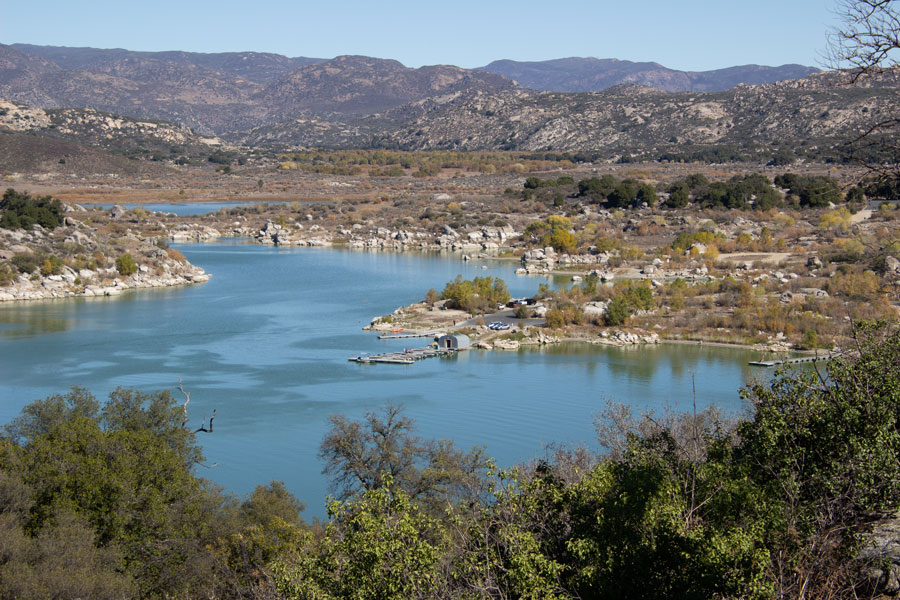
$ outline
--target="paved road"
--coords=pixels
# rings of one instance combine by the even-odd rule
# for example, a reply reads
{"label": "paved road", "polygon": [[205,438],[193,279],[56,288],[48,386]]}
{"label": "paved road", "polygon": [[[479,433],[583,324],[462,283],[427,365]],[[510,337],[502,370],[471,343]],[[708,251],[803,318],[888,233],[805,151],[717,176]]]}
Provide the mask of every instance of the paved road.
{"label": "paved road", "polygon": [[482,324],[486,325],[495,321],[508,323],[512,326],[516,326],[541,327],[545,325],[545,318],[537,318],[519,319],[514,316],[515,309],[505,309],[500,311],[479,316],[457,324],[455,328],[474,327]]}

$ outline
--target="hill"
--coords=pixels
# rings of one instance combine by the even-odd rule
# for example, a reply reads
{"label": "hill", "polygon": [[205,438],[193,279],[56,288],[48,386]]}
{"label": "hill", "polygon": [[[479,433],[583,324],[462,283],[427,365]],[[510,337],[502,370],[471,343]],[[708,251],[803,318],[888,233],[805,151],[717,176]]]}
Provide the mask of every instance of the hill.
{"label": "hill", "polygon": [[256,53],[201,54],[178,52],[149,53],[85,48],[40,47],[0,45],[0,97],[42,108],[87,108],[144,119],[161,119],[180,123],[205,134],[219,134],[275,123],[301,112],[351,114],[381,111],[407,103],[447,94],[513,88],[514,84],[501,76],[449,66],[435,66],[410,69],[395,61],[363,57],[339,57],[325,61]]}
{"label": "hill", "polygon": [[792,64],[775,67],[752,65],[736,66],[722,69],[698,72],[681,71],[668,68],[654,62],[634,62],[625,60],[572,57],[536,62],[524,62],[509,60],[497,60],[479,69],[484,71],[504,76],[516,81],[522,86],[537,90],[564,92],[588,92],[601,91],[620,84],[636,84],[671,92],[686,91],[714,92],[727,90],[740,84],[755,85],[805,77],[819,71],[815,68]]}
{"label": "hill", "polygon": [[822,73],[798,80],[755,86],[741,86],[719,93],[667,92],[635,85],[619,86],[595,93],[549,93],[519,89],[454,98],[441,102],[429,100],[415,105],[416,112],[403,121],[398,109],[379,118],[322,122],[299,119],[252,131],[242,138],[251,145],[279,144],[300,146],[371,147],[416,150],[505,150],[597,153],[604,157],[703,160],[719,162],[761,152],[770,158],[780,150],[818,158],[834,157],[833,146],[844,141],[871,121],[896,113],[900,107],[897,72],[889,74],[865,87],[841,87],[838,73]]}

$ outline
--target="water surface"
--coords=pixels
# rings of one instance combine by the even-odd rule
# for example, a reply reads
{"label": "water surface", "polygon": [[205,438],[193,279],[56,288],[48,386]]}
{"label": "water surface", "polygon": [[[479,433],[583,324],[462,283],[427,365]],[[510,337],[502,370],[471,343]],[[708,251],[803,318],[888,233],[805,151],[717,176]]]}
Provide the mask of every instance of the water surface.
{"label": "water surface", "polygon": [[[170,213],[182,216],[202,215],[216,212],[222,209],[228,210],[232,208],[268,204],[263,202],[186,202],[182,203],[123,203],[117,204],[125,209],[131,210],[137,208],[141,208],[149,212],[157,212]],[[78,203],[83,206],[95,209],[108,210],[117,205],[113,203]]]}
{"label": "water surface", "polygon": [[0,304],[0,423],[10,421],[27,402],[80,384],[102,398],[117,386],[177,391],[179,376],[191,394],[191,424],[197,426],[216,409],[215,434],[200,434],[207,460],[219,466],[199,472],[240,495],[272,479],[281,480],[309,506],[306,516],[322,516],[327,485],[317,453],[331,414],[343,413],[355,419],[391,403],[402,404],[416,422],[421,436],[451,439],[465,448],[480,443],[503,466],[540,456],[548,443],[593,444],[592,417],[609,400],[631,403],[640,408],[690,408],[695,380],[698,409],[714,403],[733,413],[743,410],[737,389],[756,373],[745,365],[756,354],[735,349],[674,345],[625,349],[573,344],[506,352],[469,351],[448,359],[431,359],[411,365],[360,365],[346,361],[352,356],[424,344],[425,340],[383,341],[360,329],[374,317],[422,298],[429,287],[438,289],[455,276],[502,276],[514,296],[531,295],[546,278],[514,276],[515,262],[461,260],[457,257],[302,248],[284,249],[222,241],[215,243],[177,246],[190,260],[214,275],[208,283],[189,287],[129,292],[119,297]]}

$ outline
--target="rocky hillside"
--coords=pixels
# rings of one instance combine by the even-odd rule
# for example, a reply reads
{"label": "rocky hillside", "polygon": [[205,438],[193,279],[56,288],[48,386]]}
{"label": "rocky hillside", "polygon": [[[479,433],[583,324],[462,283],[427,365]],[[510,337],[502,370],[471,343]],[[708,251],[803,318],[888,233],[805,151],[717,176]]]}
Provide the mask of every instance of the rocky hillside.
{"label": "rocky hillside", "polygon": [[588,92],[601,91],[620,84],[637,84],[669,92],[688,91],[714,92],[726,90],[741,84],[756,85],[806,77],[819,69],[793,64],[774,67],[755,65],[746,65],[701,72],[689,72],[670,69],[654,62],[634,62],[625,60],[572,57],[567,58],[535,62],[500,60],[491,63],[480,69],[512,79],[525,87],[537,90],[564,92]]}
{"label": "rocky hillside", "polygon": [[306,111],[322,114],[332,113],[355,114],[376,113],[405,104],[439,96],[464,94],[470,91],[497,91],[515,88],[514,84],[506,78],[488,73],[463,69],[452,66],[427,66],[416,69],[407,68],[397,61],[360,56],[340,56],[332,60],[304,67],[273,84],[255,98],[265,105],[275,107],[271,113],[288,115]]}
{"label": "rocky hillside", "polygon": [[408,68],[395,61],[345,55],[331,60],[299,59],[252,53],[205,55],[175,52],[157,53],[0,45],[0,99],[0,129],[82,144],[130,156],[172,161],[193,152],[205,161],[219,142],[210,131],[232,144],[281,148],[369,148],[585,152],[606,159],[666,159],[715,162],[749,158],[767,160],[777,154],[823,159],[835,156],[834,147],[868,124],[898,113],[897,73],[851,87],[842,84],[837,73],[815,73],[804,78],[757,85],[739,85],[723,91],[666,92],[664,88],[716,88],[740,81],[798,75],[808,68],[743,67],[693,74],[668,70],[653,63],[567,59],[542,63],[492,63],[526,71],[557,72],[554,85],[591,88],[620,80],[639,81],[653,85],[622,84],[597,92],[542,92],[521,87],[501,75],[446,66]]}
{"label": "rocky hillside", "polygon": [[25,229],[0,229],[0,302],[68,297],[117,296],[128,289],[182,285],[205,282],[210,278],[204,270],[189,263],[180,252],[170,248],[161,238],[137,235],[127,227],[137,221],[132,214],[118,207],[108,211],[90,211],[72,204],[62,226],[48,230],[38,225]]}
{"label": "rocky hillside", "polygon": [[0,97],[42,108],[87,108],[145,119],[161,119],[176,122],[206,134],[243,130],[274,123],[305,111],[319,115],[332,112],[348,114],[376,112],[426,98],[470,91],[501,90],[515,86],[510,80],[489,73],[442,66],[409,69],[395,61],[357,57],[340,57],[319,63],[316,59],[296,59],[253,53],[234,53],[223,55],[200,55],[189,53],[150,53],[0,45]]}
{"label": "rocky hillside", "polygon": [[204,159],[224,145],[216,138],[199,136],[184,126],[158,121],[135,119],[89,109],[42,109],[0,99],[0,164],[3,170],[9,172],[90,174],[88,173],[114,173],[131,174],[141,172],[151,173],[165,170],[161,165],[149,165],[128,158],[145,158],[157,163],[191,157]]}
{"label": "rocky hillside", "polygon": [[440,104],[480,94],[515,90],[514,78],[527,88],[557,91],[596,91],[623,83],[634,83],[666,90],[718,91],[741,83],[755,84],[808,75],[813,69],[791,65],[776,68],[748,66],[698,73],[676,71],[657,64],[587,58],[572,58],[536,63],[497,61],[477,71],[442,65],[411,69],[396,61],[360,56],[340,56],[333,59],[292,58],[270,53],[242,52],[211,54],[183,52],[137,52],[127,50],[0,44],[0,97],[42,108],[86,108],[144,119],[159,119],[179,123],[205,134],[226,134],[274,125],[294,118],[321,120],[341,124],[363,115],[381,114],[404,106],[412,108],[398,113],[406,120],[420,115],[416,103],[434,102]]}
{"label": "rocky hillside", "polygon": [[709,145],[754,149],[821,149],[849,137],[867,124],[900,111],[900,74],[893,73],[865,87],[843,87],[835,73],[824,73],[797,80],[759,86],[741,86],[721,93],[669,93],[638,86],[620,86],[598,93],[571,94],[530,92],[522,90],[474,97],[448,103],[370,141],[373,146],[412,149],[511,149],[537,151],[589,151],[656,158],[668,152],[690,152]]}

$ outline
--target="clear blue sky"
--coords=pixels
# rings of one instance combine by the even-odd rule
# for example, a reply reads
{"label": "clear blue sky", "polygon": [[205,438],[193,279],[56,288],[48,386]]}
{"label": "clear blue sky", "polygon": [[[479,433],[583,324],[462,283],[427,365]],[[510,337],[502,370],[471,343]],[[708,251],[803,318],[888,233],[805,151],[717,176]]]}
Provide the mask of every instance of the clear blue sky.
{"label": "clear blue sky", "polygon": [[472,68],[497,59],[538,60],[575,56],[651,61],[682,70],[705,70],[749,63],[772,65],[795,63],[818,66],[828,28],[837,24],[833,0],[655,0],[611,2],[607,0],[523,1],[462,0],[338,1],[157,0],[148,3],[117,0],[37,0],[33,2],[0,0],[0,42],[66,46],[119,47],[134,50],[179,50],[209,52],[254,50],[294,56],[331,57],[342,54],[359,54],[396,59],[413,68],[426,64],[451,64]]}

